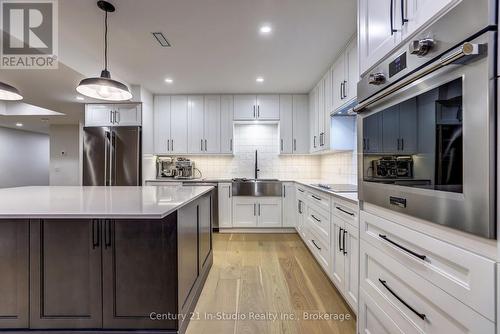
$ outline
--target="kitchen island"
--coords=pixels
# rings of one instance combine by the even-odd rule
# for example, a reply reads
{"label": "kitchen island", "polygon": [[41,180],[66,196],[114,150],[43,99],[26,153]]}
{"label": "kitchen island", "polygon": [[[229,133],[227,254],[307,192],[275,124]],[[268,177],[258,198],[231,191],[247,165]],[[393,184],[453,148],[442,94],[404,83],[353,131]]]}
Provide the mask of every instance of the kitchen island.
{"label": "kitchen island", "polygon": [[46,333],[59,332],[128,333],[183,333],[188,325],[190,313],[194,308],[212,263],[212,240],[211,235],[213,186],[181,187],[160,186],[156,187],[28,187],[0,189],[0,331],[10,330],[20,333],[36,330]]}

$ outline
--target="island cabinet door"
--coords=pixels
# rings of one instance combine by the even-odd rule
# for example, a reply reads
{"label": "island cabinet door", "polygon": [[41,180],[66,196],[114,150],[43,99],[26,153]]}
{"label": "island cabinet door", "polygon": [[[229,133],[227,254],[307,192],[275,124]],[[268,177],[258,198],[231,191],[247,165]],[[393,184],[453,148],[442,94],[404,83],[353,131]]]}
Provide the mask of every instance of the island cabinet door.
{"label": "island cabinet door", "polygon": [[212,209],[212,196],[208,195],[201,198],[199,202],[198,214],[199,218],[199,271],[201,272],[207,260],[211,250]]}
{"label": "island cabinet door", "polygon": [[103,222],[103,325],[104,329],[161,329],[176,330],[178,321],[174,320],[177,313],[177,259],[176,226],[177,214],[173,213],[163,219],[143,220],[107,220]]}
{"label": "island cabinet door", "polygon": [[30,328],[37,329],[86,328],[102,328],[101,267],[101,244],[99,232],[99,222],[91,220],[70,220],[59,219],[55,220],[38,220],[30,222]]}
{"label": "island cabinet door", "polygon": [[0,220],[0,329],[12,329],[27,328],[29,320],[29,289],[28,285],[29,279],[29,232],[27,220]]}

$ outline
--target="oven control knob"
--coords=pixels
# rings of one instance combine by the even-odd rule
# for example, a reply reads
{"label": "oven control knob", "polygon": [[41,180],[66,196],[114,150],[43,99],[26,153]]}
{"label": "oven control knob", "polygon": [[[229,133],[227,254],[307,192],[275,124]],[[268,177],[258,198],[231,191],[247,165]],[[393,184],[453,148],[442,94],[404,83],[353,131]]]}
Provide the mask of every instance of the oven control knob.
{"label": "oven control knob", "polygon": [[383,73],[379,72],[375,73],[371,73],[369,76],[369,84],[378,85],[385,83],[386,79],[385,75]]}
{"label": "oven control knob", "polygon": [[435,41],[431,38],[424,38],[426,39],[416,40],[410,42],[409,49],[410,53],[419,56],[417,57],[422,57],[428,54],[429,51],[434,47],[435,43]]}

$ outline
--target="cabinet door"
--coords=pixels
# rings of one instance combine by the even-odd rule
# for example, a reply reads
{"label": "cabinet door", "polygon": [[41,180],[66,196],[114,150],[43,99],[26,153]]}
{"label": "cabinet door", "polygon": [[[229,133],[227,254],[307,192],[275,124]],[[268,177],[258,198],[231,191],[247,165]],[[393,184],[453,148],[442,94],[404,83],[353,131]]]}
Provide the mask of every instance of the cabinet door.
{"label": "cabinet door", "polygon": [[381,60],[386,55],[396,47],[401,40],[401,18],[398,16],[400,12],[400,1],[388,0],[360,0],[358,4],[359,8],[358,18],[359,46],[359,55],[360,73],[363,74]]}
{"label": "cabinet door", "polygon": [[293,142],[292,142],[294,154],[305,154],[309,153],[309,140],[310,128],[308,125],[310,121],[309,118],[308,95],[293,95]]}
{"label": "cabinet door", "polygon": [[325,105],[325,83],[326,79],[324,77],[320,82],[318,86],[318,104],[317,108],[318,118],[318,126],[319,146],[319,150],[323,150],[324,148],[325,118],[325,112],[326,114]]}
{"label": "cabinet door", "polygon": [[229,228],[233,227],[232,218],[232,183],[220,183],[218,186],[218,191],[219,221],[219,228]]}
{"label": "cabinet door", "polygon": [[252,197],[244,197],[238,196],[233,198],[233,207],[232,211],[233,215],[233,227],[239,227],[244,228],[257,226],[257,207],[256,198]]}
{"label": "cabinet door", "polygon": [[346,234],[345,251],[345,288],[344,295],[347,301],[355,312],[357,311],[359,282],[359,230],[348,223],[346,223],[344,233]]}
{"label": "cabinet door", "polygon": [[333,98],[332,83],[333,85],[332,78],[332,71],[329,69],[325,75],[324,78],[325,94],[325,112],[329,114],[333,111]]}
{"label": "cabinet door", "polygon": [[103,309],[102,316],[104,329],[144,329],[153,328],[176,329],[176,322],[171,320],[150,320],[150,313],[154,310],[160,310],[165,313],[172,312],[177,312],[176,289],[177,280],[176,271],[176,214],[174,213],[163,219],[151,220],[126,220],[102,222],[103,248]]}
{"label": "cabinet door", "polygon": [[87,104],[85,107],[85,126],[114,126],[114,114],[113,116],[114,109],[114,105],[110,104],[101,105],[97,104]]}
{"label": "cabinet door", "polygon": [[233,106],[234,102],[233,100],[233,96],[229,95],[222,95],[221,98],[221,120],[220,143],[221,148],[220,152],[224,154],[229,154],[233,153]]}
{"label": "cabinet door", "polygon": [[381,334],[401,334],[403,332],[382,308],[362,289],[360,289],[360,298],[358,320],[358,333]]}
{"label": "cabinet door", "polygon": [[188,101],[187,96],[171,96],[171,129],[170,152],[173,153],[188,153]]}
{"label": "cabinet door", "polygon": [[364,145],[363,149],[365,153],[380,153],[382,150],[382,113],[378,113],[369,116],[363,119],[363,133]]}
{"label": "cabinet door", "polygon": [[179,310],[183,310],[188,300],[189,294],[197,279],[199,270],[198,259],[198,202],[193,202],[178,210],[178,222],[177,226],[178,246],[178,255],[177,259],[178,263],[178,300]]}
{"label": "cabinet door", "polygon": [[418,147],[418,128],[417,107],[417,103],[416,98],[412,98],[412,99],[402,102],[400,106],[399,121],[400,152],[407,154],[412,154],[417,152]]}
{"label": "cabinet door", "polygon": [[154,96],[154,149],[155,153],[166,153],[170,151],[171,123],[171,96]]}
{"label": "cabinet door", "polygon": [[436,18],[448,8],[452,5],[460,1],[461,0],[405,0],[403,3],[404,6],[403,11],[406,19],[408,20],[403,27],[403,38],[408,36],[430,21]]}
{"label": "cabinet door", "polygon": [[283,223],[283,227],[296,227],[296,212],[295,187],[295,183],[285,183],[282,185],[283,189],[282,194],[283,200],[282,207],[283,205],[282,219]]}
{"label": "cabinet door", "polygon": [[388,153],[397,153],[400,147],[399,130],[399,105],[390,107],[382,112],[382,124],[383,132],[382,136],[383,144],[383,152]]}
{"label": "cabinet door", "polygon": [[115,126],[142,126],[142,109],[140,104],[115,104],[115,111],[116,115],[115,119],[116,123]]}
{"label": "cabinet door", "polygon": [[333,233],[331,233],[332,238],[331,242],[332,248],[332,279],[338,289],[342,291],[344,288],[345,282],[345,269],[344,242],[344,223],[339,217],[332,216],[333,226]]}
{"label": "cabinet door", "polygon": [[282,227],[282,202],[281,197],[261,197],[258,199],[257,210],[258,219],[257,226],[260,227]]}
{"label": "cabinet door", "polygon": [[252,120],[257,118],[257,103],[255,95],[234,95],[234,120]]}
{"label": "cabinet door", "polygon": [[297,196],[296,203],[296,209],[295,207],[296,213],[296,228],[299,234],[304,241],[306,241],[307,240],[305,220],[306,220],[305,215],[305,205],[304,198],[300,196]]}
{"label": "cabinet door", "polygon": [[309,93],[309,114],[310,112],[309,118],[310,136],[309,134],[310,140],[310,152],[316,152],[318,145],[317,136],[318,130],[317,107],[316,109],[317,101],[317,89],[316,87]]}
{"label": "cabinet door", "polygon": [[289,154],[293,153],[293,100],[291,95],[280,95],[280,153],[285,154]]}
{"label": "cabinet door", "polygon": [[280,102],[279,95],[257,95],[257,118],[263,120],[280,120]]}
{"label": "cabinet door", "polygon": [[212,248],[211,232],[212,228],[212,194],[206,195],[199,200],[198,216],[199,222],[199,228],[198,226],[199,234],[199,271],[201,272],[204,265]]}
{"label": "cabinet door", "polygon": [[30,328],[36,329],[93,328],[102,328],[101,252],[102,242],[99,231],[99,222],[88,220],[50,220],[30,221]]}
{"label": "cabinet door", "polygon": [[357,94],[357,84],[359,80],[359,73],[357,45],[357,40],[355,37],[348,45],[345,52],[345,74],[346,78],[345,91],[345,100],[350,101],[356,98]]}
{"label": "cabinet door", "polygon": [[29,324],[29,232],[27,220],[0,220],[0,316],[0,329],[13,329],[28,328]]}
{"label": "cabinet door", "polygon": [[335,110],[342,106],[344,102],[344,89],[343,89],[345,82],[346,78],[345,73],[345,55],[343,52],[336,61],[335,61],[331,71],[332,75],[332,110]]}
{"label": "cabinet door", "polygon": [[204,146],[204,96],[188,96],[188,121],[187,119],[188,126],[188,153],[202,153],[205,151]]}
{"label": "cabinet door", "polygon": [[216,95],[205,96],[205,107],[204,130],[204,137],[205,141],[204,145],[205,153],[220,153],[221,147],[221,100],[220,96]]}

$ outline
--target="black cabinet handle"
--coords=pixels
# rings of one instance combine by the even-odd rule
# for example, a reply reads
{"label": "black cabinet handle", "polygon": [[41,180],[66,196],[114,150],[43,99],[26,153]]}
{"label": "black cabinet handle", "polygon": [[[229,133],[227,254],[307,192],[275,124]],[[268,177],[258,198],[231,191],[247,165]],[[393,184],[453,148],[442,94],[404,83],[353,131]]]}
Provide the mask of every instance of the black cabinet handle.
{"label": "black cabinet handle", "polygon": [[405,301],[394,292],[388,285],[386,281],[379,278],[379,282],[398,300],[410,310],[419,317],[423,320],[427,319],[426,318],[426,315],[417,311]]}
{"label": "black cabinet handle", "polygon": [[313,147],[316,148],[316,136],[317,135],[313,136]]}
{"label": "black cabinet handle", "polygon": [[370,150],[370,140],[368,137],[366,141],[367,145],[367,150]]}
{"label": "black cabinet handle", "polygon": [[349,212],[337,206],[336,205],[336,209],[344,213],[354,217],[354,213]]}
{"label": "black cabinet handle", "polygon": [[105,239],[105,249],[107,249],[109,247],[111,247],[111,222],[110,220],[106,220],[105,223],[105,229],[104,233]]}
{"label": "black cabinet handle", "polygon": [[341,83],[339,89],[340,87],[340,98],[342,101],[343,97],[343,83]]}
{"label": "black cabinet handle", "polygon": [[343,235],[343,254],[345,255],[347,254],[346,247],[346,236],[347,232],[344,228]]}
{"label": "black cabinet handle", "polygon": [[320,222],[322,221],[315,216],[316,215],[311,214],[311,217],[318,222]]}
{"label": "black cabinet handle", "polygon": [[280,142],[281,147],[281,151],[283,151],[283,139],[281,139]]}
{"label": "black cabinet handle", "polygon": [[341,245],[341,239],[343,228],[339,228],[338,239],[339,251],[342,252],[343,252],[343,249]]}
{"label": "black cabinet handle", "polygon": [[99,223],[97,220],[93,220],[92,223],[92,248],[94,249],[100,245],[100,228]]}
{"label": "black cabinet handle", "polygon": [[400,148],[400,140],[398,137],[397,142],[397,149],[399,152]]}
{"label": "black cabinet handle", "polygon": [[293,142],[294,148],[293,150],[296,151],[297,149],[297,144],[296,146],[297,142],[295,138],[294,140],[294,144]]}
{"label": "black cabinet handle", "polygon": [[231,186],[229,186],[228,189],[228,197],[231,198]]}
{"label": "black cabinet handle", "polygon": [[315,247],[319,250],[321,250],[321,249],[315,242],[315,240],[311,240]]}
{"label": "black cabinet handle", "polygon": [[395,246],[408,253],[416,257],[422,259],[420,260],[425,260],[426,258],[426,256],[425,255],[421,255],[403,246],[398,244],[395,242],[391,240],[385,235],[379,234],[379,237],[390,243]]}
{"label": "black cabinet handle", "polygon": [[260,105],[258,105],[257,108],[257,118],[260,118]]}
{"label": "black cabinet handle", "polygon": [[256,205],[254,202],[254,216],[256,216]]}
{"label": "black cabinet handle", "polygon": [[261,205],[259,202],[258,207],[258,216],[261,216]]}
{"label": "black cabinet handle", "polygon": [[253,109],[253,117],[256,118],[256,107],[254,104]]}
{"label": "black cabinet handle", "polygon": [[394,4],[394,0],[391,0],[390,3],[390,23],[391,35],[398,31],[393,27],[394,23],[393,20],[394,12],[393,14],[394,8],[393,10]]}
{"label": "black cabinet handle", "polygon": [[298,188],[299,191],[303,193],[305,191],[302,189]]}
{"label": "black cabinet handle", "polygon": [[409,19],[405,18],[404,11],[404,4],[405,0],[401,0],[401,13],[402,25],[403,27],[405,23],[409,21],[407,20]]}
{"label": "black cabinet handle", "polygon": [[401,150],[404,151],[404,138],[401,138]]}
{"label": "black cabinet handle", "polygon": [[314,195],[310,195],[315,199],[320,201],[323,200],[319,197]]}

